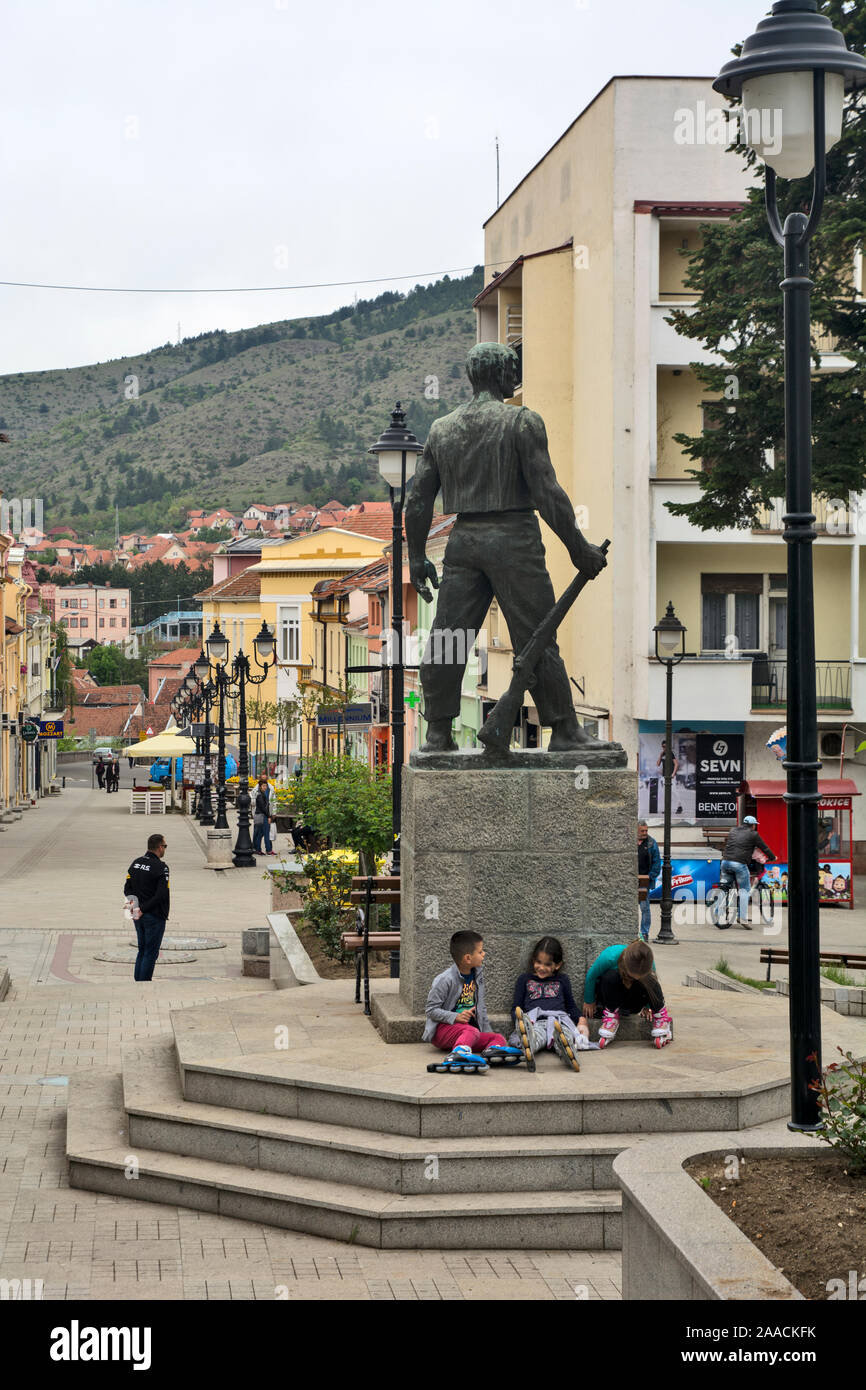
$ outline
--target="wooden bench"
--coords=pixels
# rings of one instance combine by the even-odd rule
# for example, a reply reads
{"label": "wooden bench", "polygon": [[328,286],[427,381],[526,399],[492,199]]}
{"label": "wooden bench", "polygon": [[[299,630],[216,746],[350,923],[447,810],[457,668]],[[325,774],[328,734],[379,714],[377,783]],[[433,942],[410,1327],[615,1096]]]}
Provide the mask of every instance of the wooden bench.
{"label": "wooden bench", "polygon": [[400,932],[370,932],[371,911],[374,905],[400,903],[400,880],[399,876],[353,876],[349,901],[356,905],[360,930],[341,934],[341,949],[345,952],[354,951],[356,963],[356,983],[355,1002],[361,1002],[360,995],[361,974],[363,965],[364,995],[364,1012],[368,1017],[371,1013],[369,991],[369,951],[374,950],[400,951]]}
{"label": "wooden bench", "polygon": [[[845,968],[866,970],[866,954],[848,951],[826,951],[822,950],[818,953],[821,964],[840,964]],[[770,981],[772,964],[789,964],[790,954],[788,948],[765,947],[760,950],[760,962],[767,964],[766,980]]]}

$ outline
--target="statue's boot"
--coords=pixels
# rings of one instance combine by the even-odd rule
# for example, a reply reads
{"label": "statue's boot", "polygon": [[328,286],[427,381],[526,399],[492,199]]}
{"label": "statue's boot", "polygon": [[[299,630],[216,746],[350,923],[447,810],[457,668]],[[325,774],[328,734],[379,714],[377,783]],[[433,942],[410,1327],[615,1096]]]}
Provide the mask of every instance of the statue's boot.
{"label": "statue's boot", "polygon": [[452,736],[452,722],[451,718],[431,720],[428,725],[427,738],[420,751],[425,752],[442,752],[459,751],[457,745]]}
{"label": "statue's boot", "polygon": [[611,747],[610,745],[599,740],[590,734],[578,723],[576,715],[573,713],[553,723],[548,749],[553,752],[583,749],[598,749]]}

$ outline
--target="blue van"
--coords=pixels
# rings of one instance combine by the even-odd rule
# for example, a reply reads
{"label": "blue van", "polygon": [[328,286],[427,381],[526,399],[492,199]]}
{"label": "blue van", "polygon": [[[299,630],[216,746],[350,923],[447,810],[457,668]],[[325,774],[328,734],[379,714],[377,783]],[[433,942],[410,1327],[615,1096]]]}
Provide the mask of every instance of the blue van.
{"label": "blue van", "polygon": [[[171,766],[169,757],[155,761],[150,767],[149,774],[151,782],[170,787],[171,779]],[[236,760],[231,754],[225,754],[225,772],[226,780],[237,774],[238,768]],[[180,787],[183,777],[183,758],[178,756],[175,760],[175,785]]]}

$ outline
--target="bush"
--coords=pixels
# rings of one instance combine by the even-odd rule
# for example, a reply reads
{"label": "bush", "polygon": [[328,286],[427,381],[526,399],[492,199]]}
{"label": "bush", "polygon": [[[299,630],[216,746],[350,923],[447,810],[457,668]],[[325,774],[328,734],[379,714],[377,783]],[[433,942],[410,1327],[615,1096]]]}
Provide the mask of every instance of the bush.
{"label": "bush", "polygon": [[345,959],[340,947],[340,934],[353,926],[354,910],[350,902],[351,880],[358,872],[358,855],[347,850],[329,850],[298,856],[306,882],[301,884],[300,890],[304,905],[304,918],[317,935],[327,956],[336,960]]}
{"label": "bush", "polygon": [[[866,1174],[866,1062],[855,1060],[853,1054],[838,1048],[842,1061],[829,1064],[819,1080],[812,1083],[810,1088],[818,1092],[823,1126],[817,1135],[821,1140],[829,1144],[843,1155],[850,1173],[858,1176]],[[814,1053],[809,1060],[816,1060]]]}

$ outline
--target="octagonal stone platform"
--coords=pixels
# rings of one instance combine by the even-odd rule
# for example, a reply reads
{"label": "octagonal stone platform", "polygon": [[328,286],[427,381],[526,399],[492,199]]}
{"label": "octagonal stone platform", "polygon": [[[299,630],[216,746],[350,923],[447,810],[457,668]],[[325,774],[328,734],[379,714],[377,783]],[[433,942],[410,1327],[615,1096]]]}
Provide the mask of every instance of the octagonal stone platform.
{"label": "octagonal stone platform", "polygon": [[[606,1051],[581,1054],[581,1073],[568,1070],[552,1052],[540,1057],[534,1075],[522,1067],[466,1077],[426,1072],[434,1051],[423,1044],[388,1047],[353,1001],[352,981],[327,982],[175,1011],[172,1035],[126,1046],[122,1074],[94,1071],[71,1078],[66,1146],[72,1187],[215,1212],[381,1248],[428,1248],[619,1249],[621,1201],[611,1167],[616,1156],[652,1135],[747,1129],[786,1117],[789,1103],[787,1009],[783,1001],[684,988],[664,979],[675,1024],[675,1042],[662,1051],[620,1038]],[[840,1045],[862,1054],[865,1024],[822,1010],[825,1056]],[[396,982],[375,980],[375,996],[392,994]],[[130,1154],[136,1158],[137,1181],[129,1182]]]}

